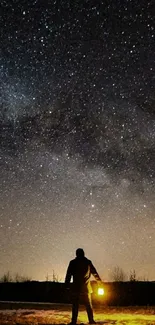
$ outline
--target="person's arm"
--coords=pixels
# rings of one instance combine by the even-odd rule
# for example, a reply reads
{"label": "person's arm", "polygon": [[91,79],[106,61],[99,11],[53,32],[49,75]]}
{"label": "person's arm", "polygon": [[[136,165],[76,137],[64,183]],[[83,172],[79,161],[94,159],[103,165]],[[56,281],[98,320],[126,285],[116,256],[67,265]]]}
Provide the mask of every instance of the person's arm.
{"label": "person's arm", "polygon": [[65,283],[66,287],[69,286],[70,280],[71,282],[72,272],[72,267],[71,262],[70,262],[68,267],[65,279]]}
{"label": "person's arm", "polygon": [[90,269],[91,273],[97,281],[102,282],[102,281],[97,271],[91,261],[90,262]]}

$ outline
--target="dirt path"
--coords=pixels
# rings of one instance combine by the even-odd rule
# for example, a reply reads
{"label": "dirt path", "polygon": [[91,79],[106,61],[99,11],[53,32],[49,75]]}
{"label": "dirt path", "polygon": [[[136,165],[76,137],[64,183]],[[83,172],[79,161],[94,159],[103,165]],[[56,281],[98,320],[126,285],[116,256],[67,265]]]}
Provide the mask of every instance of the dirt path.
{"label": "dirt path", "polygon": [[[71,310],[71,306],[54,304],[30,304],[13,303],[6,306],[11,308],[4,309],[4,305],[0,304],[0,325],[8,324],[9,325],[41,325],[45,324],[49,325],[58,324],[68,324],[70,321]],[[155,308],[137,308],[133,307],[121,308],[120,307],[116,308],[109,307],[105,308],[101,307],[94,310],[95,318],[96,322],[100,325],[104,324],[111,325],[155,325]],[[84,309],[80,308],[78,320],[78,324],[82,323],[87,324],[88,322],[86,313]],[[38,306],[36,310],[36,305]],[[35,306],[35,310],[33,307]]]}

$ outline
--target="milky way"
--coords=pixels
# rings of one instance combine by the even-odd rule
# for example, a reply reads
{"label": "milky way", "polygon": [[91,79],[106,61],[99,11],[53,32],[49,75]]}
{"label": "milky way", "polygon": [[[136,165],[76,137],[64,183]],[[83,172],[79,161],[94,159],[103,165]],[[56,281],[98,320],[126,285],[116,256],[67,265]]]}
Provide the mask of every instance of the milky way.
{"label": "milky way", "polygon": [[95,1],[80,1],[73,3],[66,1],[11,1],[1,1],[0,38],[1,49],[0,56],[0,179],[0,238],[1,258],[0,262],[1,276],[9,270],[13,274],[17,273],[44,281],[47,275],[52,278],[53,269],[63,281],[69,260],[74,257],[76,247],[83,246],[87,255],[95,264],[103,280],[108,280],[114,267],[118,265],[128,274],[135,268],[138,279],[154,279],[155,220],[154,216],[155,204],[155,99],[154,95],[155,83],[155,42],[153,2],[137,1],[109,1],[107,4],[101,1],[96,5]]}

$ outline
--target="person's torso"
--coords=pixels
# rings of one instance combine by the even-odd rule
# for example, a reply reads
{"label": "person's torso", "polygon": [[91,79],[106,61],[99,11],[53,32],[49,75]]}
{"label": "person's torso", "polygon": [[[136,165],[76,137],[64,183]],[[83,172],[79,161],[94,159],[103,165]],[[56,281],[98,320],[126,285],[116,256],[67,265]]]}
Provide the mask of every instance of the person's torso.
{"label": "person's torso", "polygon": [[72,268],[73,283],[74,289],[80,291],[87,292],[91,291],[90,281],[89,280],[91,275],[90,264],[91,263],[87,258],[83,257],[84,258],[76,258],[71,262]]}

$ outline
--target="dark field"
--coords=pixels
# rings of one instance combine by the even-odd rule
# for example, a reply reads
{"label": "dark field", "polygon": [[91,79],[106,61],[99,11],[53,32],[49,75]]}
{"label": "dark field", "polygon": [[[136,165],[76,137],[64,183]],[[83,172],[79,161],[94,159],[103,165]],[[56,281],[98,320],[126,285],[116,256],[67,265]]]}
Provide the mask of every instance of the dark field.
{"label": "dark field", "polygon": [[[28,303],[0,302],[0,325],[6,324],[13,325],[30,325],[30,324],[34,325],[49,324],[47,325],[62,324],[68,324],[70,321],[71,309],[71,305],[57,304]],[[94,310],[95,318],[96,322],[100,324],[114,325],[150,325],[155,324],[155,307],[101,307],[97,306]],[[83,307],[81,307],[79,313],[78,323],[87,323],[87,316],[85,311]]]}

